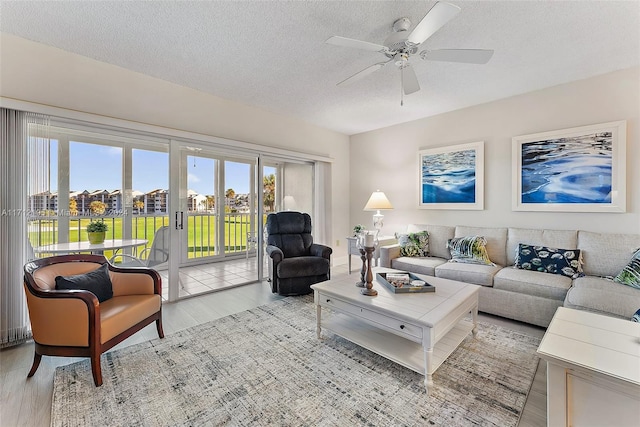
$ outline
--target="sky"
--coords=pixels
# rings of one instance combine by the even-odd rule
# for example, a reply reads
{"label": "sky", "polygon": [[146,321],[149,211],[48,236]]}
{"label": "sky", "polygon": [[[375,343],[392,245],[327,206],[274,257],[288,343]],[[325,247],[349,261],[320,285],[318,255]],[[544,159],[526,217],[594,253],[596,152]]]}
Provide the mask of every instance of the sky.
{"label": "sky", "polygon": [[[122,188],[122,148],[75,142],[70,142],[70,190],[76,191],[105,189],[109,191]],[[133,149],[133,166],[132,185],[133,189],[145,193],[158,188],[169,189],[169,153],[157,152],[145,150]],[[205,157],[187,156],[187,169],[188,189],[200,194],[209,195],[214,194],[214,160]],[[250,182],[250,164],[227,161],[225,165],[225,190],[232,188],[236,194],[244,194],[249,192]],[[51,178],[50,185],[52,193],[57,191],[57,142],[52,141],[51,154]],[[265,174],[276,172],[273,168],[265,168]]]}

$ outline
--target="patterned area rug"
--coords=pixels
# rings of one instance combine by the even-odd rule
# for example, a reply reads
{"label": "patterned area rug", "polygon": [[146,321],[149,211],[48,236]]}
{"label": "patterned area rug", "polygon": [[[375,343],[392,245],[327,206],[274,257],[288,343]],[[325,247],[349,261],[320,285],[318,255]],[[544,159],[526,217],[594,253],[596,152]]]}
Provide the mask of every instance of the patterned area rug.
{"label": "patterned area rug", "polygon": [[157,339],[108,353],[102,356],[103,386],[94,388],[89,360],[57,368],[55,376],[52,409],[52,426],[199,426],[203,425],[256,426],[352,426],[357,425],[390,426],[436,425],[445,426],[481,425],[516,426],[537,367],[536,349],[540,339],[493,325],[480,323],[477,338],[468,337],[434,375],[434,385],[429,396],[424,393],[422,376],[327,332],[323,340],[317,340],[315,332],[315,310],[311,297],[288,298],[191,328]]}

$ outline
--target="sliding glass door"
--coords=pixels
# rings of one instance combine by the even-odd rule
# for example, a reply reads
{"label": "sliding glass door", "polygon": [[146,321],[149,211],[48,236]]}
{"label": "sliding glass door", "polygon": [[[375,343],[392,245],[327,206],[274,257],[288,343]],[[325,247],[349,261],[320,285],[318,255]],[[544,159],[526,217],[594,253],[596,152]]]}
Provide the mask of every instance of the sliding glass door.
{"label": "sliding glass door", "polygon": [[[91,134],[80,130],[54,128],[48,141],[42,142],[41,147],[29,146],[29,170],[37,166],[46,170],[42,172],[46,178],[30,183],[27,196],[29,220],[29,240],[36,249],[50,244],[87,241],[86,225],[93,220],[102,219],[108,226],[106,239],[152,238],[154,230],[167,222],[167,205],[155,210],[151,201],[155,192],[168,191],[168,155],[166,146],[107,134]],[[106,256],[110,257],[112,253],[107,251]]]}
{"label": "sliding glass door", "polygon": [[170,300],[259,281],[265,276],[264,227],[267,214],[283,210],[296,210],[310,213],[314,219],[314,168],[312,163],[263,156],[258,153],[209,146],[202,143],[166,140],[148,135],[130,135],[114,130],[92,129],[79,125],[75,128],[51,126],[47,139],[29,145],[27,169],[29,173],[27,203],[29,241],[34,253],[40,257],[52,254],[44,249],[47,245],[88,241],[86,227],[93,220],[100,219],[107,223],[106,239],[114,241],[142,241],[136,246],[103,252],[114,264],[129,265],[134,262],[158,270],[163,278],[163,298]]}
{"label": "sliding glass door", "polygon": [[220,232],[217,211],[219,200],[217,188],[219,169],[219,160],[212,156],[188,148],[181,153],[180,184],[181,205],[176,218],[179,222],[181,230],[185,230],[181,235],[181,259],[183,265],[205,262],[210,262],[220,257],[222,253],[218,240]]}
{"label": "sliding glass door", "polygon": [[243,157],[205,147],[176,141],[172,151],[172,170],[178,170],[178,177],[172,180],[171,196],[173,225],[172,230],[175,241],[172,246],[179,255],[180,262],[171,264],[173,292],[170,289],[171,300],[257,281],[260,277],[256,237],[258,229],[256,207],[257,156]]}

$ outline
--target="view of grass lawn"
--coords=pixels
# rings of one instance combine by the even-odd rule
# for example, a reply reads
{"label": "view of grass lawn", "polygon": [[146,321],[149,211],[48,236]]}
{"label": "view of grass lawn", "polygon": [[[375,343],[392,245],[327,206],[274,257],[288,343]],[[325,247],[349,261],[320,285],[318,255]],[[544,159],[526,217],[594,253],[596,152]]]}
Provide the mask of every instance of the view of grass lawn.
{"label": "view of grass lawn", "polygon": [[[187,215],[185,226],[188,232],[188,258],[194,258],[215,255],[216,229],[216,215],[195,213]],[[250,229],[250,214],[227,214],[224,221],[225,253],[243,252],[247,249],[247,236]],[[162,226],[169,225],[169,216],[144,216],[134,216],[132,224],[132,238],[148,240],[147,247],[151,247],[156,230]],[[58,242],[58,231],[57,220],[49,219],[38,219],[30,222],[29,235],[33,246],[43,246]],[[91,222],[90,218],[77,218],[70,218],[69,242],[88,241],[86,226]],[[113,217],[111,218],[104,218],[109,227],[106,233],[106,239],[122,239],[123,217]],[[104,256],[111,257],[111,251],[106,251]],[[263,224],[266,219],[266,214],[263,219]]]}

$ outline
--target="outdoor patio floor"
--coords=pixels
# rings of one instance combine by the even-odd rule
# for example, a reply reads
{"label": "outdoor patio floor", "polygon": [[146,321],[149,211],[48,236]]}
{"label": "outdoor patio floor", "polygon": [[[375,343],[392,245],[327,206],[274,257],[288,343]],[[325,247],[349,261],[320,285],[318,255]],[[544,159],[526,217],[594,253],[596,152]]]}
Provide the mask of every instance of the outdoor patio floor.
{"label": "outdoor patio floor", "polygon": [[[185,267],[181,267],[179,273],[180,286],[179,293],[180,298],[188,297],[201,294],[240,286],[258,281],[258,264],[255,257],[247,258],[243,258],[228,260]],[[168,269],[159,271],[162,278],[162,295],[164,300],[168,300],[168,291],[169,285]],[[265,281],[268,275],[268,269],[265,261],[263,273]]]}

